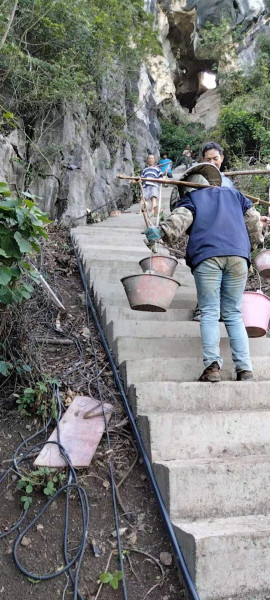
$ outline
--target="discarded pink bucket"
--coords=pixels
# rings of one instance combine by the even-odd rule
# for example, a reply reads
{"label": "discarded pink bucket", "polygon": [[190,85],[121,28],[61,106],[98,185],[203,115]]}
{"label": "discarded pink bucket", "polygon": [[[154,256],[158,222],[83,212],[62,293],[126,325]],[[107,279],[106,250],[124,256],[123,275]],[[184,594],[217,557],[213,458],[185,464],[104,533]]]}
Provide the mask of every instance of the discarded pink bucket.
{"label": "discarded pink bucket", "polygon": [[264,336],[267,332],[270,316],[270,298],[261,292],[260,291],[254,292],[248,292],[243,293],[242,310],[243,319],[249,338]]}
{"label": "discarded pink bucket", "polygon": [[122,278],[121,281],[123,284],[131,309],[140,311],[159,312],[165,312],[169,307],[180,285],[177,281],[166,276],[155,274],[143,273],[139,275],[133,275]]}
{"label": "discarded pink bucket", "polygon": [[261,277],[265,278],[269,278],[270,276],[270,250],[263,250],[261,253],[256,256],[255,261],[256,267]]}
{"label": "discarded pink bucket", "polygon": [[178,262],[176,258],[167,256],[159,255],[155,254],[155,255],[142,259],[139,263],[143,271],[143,272],[150,271],[162,275],[169,277],[172,277],[177,266]]}

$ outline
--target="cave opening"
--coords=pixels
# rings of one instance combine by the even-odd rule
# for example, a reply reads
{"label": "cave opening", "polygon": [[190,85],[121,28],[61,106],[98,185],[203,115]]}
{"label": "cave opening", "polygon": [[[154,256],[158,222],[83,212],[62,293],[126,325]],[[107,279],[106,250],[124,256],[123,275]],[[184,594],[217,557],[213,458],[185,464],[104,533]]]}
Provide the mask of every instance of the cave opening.
{"label": "cave opening", "polygon": [[207,90],[208,89],[214,89],[218,86],[217,85],[216,75],[212,72],[205,71],[201,73],[201,86]]}

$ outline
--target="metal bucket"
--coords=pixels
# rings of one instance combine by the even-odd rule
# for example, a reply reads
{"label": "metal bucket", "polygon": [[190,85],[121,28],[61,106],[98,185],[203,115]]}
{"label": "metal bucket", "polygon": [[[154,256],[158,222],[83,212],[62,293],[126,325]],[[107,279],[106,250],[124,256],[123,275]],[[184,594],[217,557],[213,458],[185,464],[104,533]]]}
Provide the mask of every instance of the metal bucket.
{"label": "metal bucket", "polygon": [[131,309],[140,311],[159,312],[165,312],[169,307],[180,285],[176,280],[158,274],[141,273],[143,274],[127,276],[121,279],[130,305]]}
{"label": "metal bucket", "polygon": [[248,292],[243,293],[242,310],[243,321],[249,337],[251,338],[264,336],[267,332],[270,316],[270,298],[261,292],[260,291],[254,292]]}
{"label": "metal bucket", "polygon": [[255,261],[256,267],[261,277],[266,278],[270,278],[270,250],[263,250],[261,253],[256,256]]}
{"label": "metal bucket", "polygon": [[176,258],[162,255],[155,255],[142,259],[139,263],[143,271],[143,272],[150,271],[162,275],[169,277],[172,277],[178,262]]}

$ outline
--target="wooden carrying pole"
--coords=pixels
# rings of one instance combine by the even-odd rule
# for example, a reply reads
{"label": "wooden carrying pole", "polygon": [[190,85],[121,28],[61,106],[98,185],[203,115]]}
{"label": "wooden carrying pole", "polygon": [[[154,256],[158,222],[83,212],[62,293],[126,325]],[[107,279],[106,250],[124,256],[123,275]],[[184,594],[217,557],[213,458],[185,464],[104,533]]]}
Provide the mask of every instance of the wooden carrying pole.
{"label": "wooden carrying pole", "polygon": [[254,169],[256,170],[252,170],[234,171],[224,171],[223,174],[227,176],[232,176],[230,177],[241,175],[261,175],[268,174],[270,178],[270,169],[257,169],[259,170]]}
{"label": "wooden carrying pole", "polygon": [[[215,187],[211,185],[202,184],[180,180],[176,180],[164,178],[144,178],[132,176],[128,176],[119,174],[117,178],[124,179],[133,180],[137,182],[142,181],[146,181],[153,182],[156,184],[174,185],[188,187],[192,187],[198,189],[209,187]],[[243,192],[244,195],[253,202],[262,204],[270,207],[270,202],[265,201],[247,194]]]}

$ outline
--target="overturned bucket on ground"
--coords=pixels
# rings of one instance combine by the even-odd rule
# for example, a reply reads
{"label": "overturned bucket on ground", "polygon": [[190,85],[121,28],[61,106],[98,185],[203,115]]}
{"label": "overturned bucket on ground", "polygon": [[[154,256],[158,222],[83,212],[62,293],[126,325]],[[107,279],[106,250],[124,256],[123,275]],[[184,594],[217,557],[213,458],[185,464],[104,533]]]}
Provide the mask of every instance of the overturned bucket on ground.
{"label": "overturned bucket on ground", "polygon": [[258,254],[255,258],[255,262],[256,268],[262,278],[270,278],[270,250],[264,250]]}
{"label": "overturned bucket on ground", "polygon": [[254,292],[248,291],[243,293],[242,310],[243,319],[249,338],[264,336],[267,332],[270,316],[270,298],[260,291]]}
{"label": "overturned bucket on ground", "polygon": [[178,281],[165,276],[152,273],[143,273],[139,275],[133,275],[122,278],[121,281],[124,287],[131,309],[140,311],[159,312],[165,312],[169,307],[180,285]]}
{"label": "overturned bucket on ground", "polygon": [[150,271],[162,275],[169,277],[172,277],[178,263],[177,259],[173,257],[155,254],[155,255],[144,258],[139,263],[143,271],[143,272]]}

